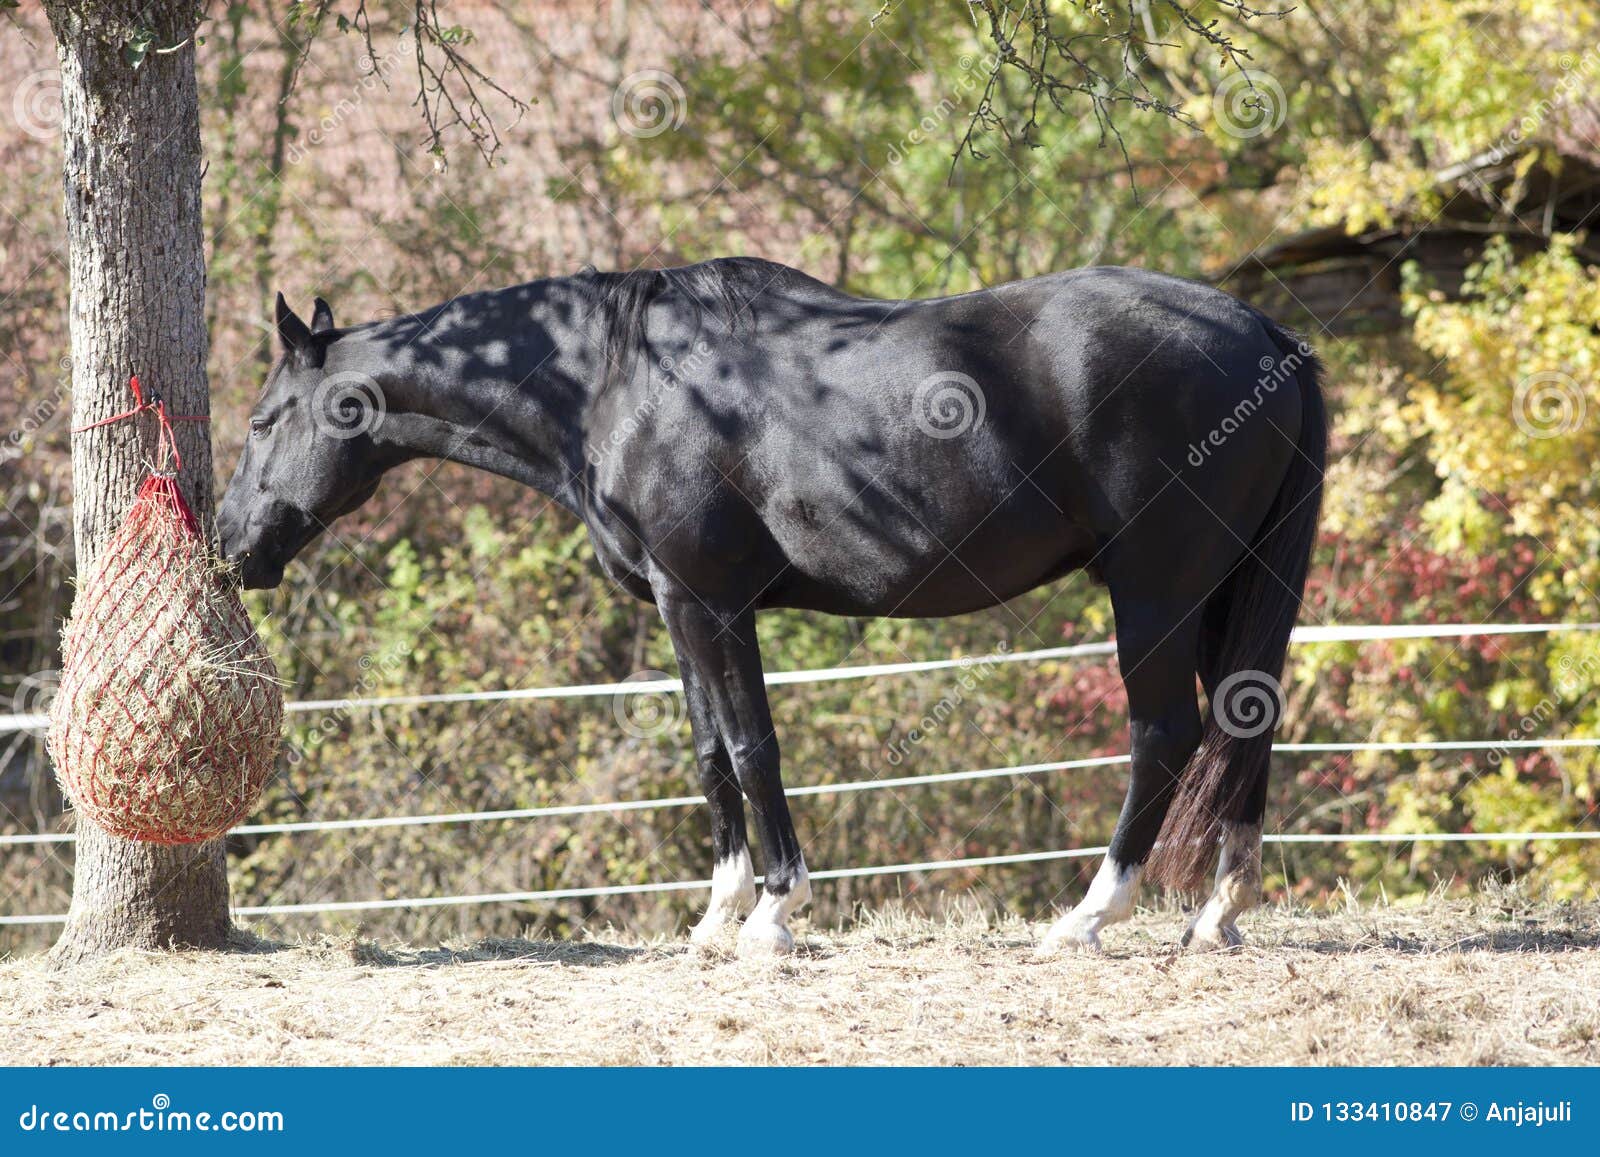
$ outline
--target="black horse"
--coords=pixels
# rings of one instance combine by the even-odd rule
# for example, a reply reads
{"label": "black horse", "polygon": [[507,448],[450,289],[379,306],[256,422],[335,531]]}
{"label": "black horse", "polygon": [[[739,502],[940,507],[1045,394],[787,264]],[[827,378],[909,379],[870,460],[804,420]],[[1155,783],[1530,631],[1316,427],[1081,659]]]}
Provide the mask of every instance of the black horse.
{"label": "black horse", "polygon": [[[781,606],[860,616],[941,617],[989,607],[1080,569],[1108,586],[1131,719],[1131,781],[1109,853],[1085,899],[1051,929],[1045,946],[1097,947],[1099,929],[1130,914],[1140,875],[1195,888],[1221,842],[1215,888],[1184,941],[1237,943],[1236,917],[1259,893],[1260,835],[1280,676],[1317,526],[1327,436],[1317,360],[1304,343],[1249,306],[1205,285],[1137,269],[1089,268],[938,300],[861,300],[781,265],[740,257],[662,271],[576,274],[458,298],[417,314],[339,329],[320,298],[309,327],[278,297],[277,324],[283,352],[251,417],[249,438],[218,515],[223,549],[250,588],[279,585],[287,564],[331,522],[367,501],[388,469],[417,457],[447,458],[516,479],[547,494],[585,522],[602,569],[621,588],[658,606],[678,656],[715,846],[714,891],[697,942],[744,915],[741,950],[789,950],[788,917],[810,897],[807,873],[782,786],[756,631],[756,612]],[[753,805],[767,867],[757,903],[743,804]],[[1202,723],[1195,676],[1207,691],[1210,718]]]}

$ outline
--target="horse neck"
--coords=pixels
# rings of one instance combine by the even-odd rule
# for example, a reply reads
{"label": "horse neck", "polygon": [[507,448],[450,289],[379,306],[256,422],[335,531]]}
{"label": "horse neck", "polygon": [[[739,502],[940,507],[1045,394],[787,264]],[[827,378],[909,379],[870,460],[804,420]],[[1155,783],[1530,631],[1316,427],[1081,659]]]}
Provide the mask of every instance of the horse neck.
{"label": "horse neck", "polygon": [[358,360],[374,368],[389,407],[373,439],[395,462],[424,456],[453,461],[513,479],[542,492],[575,513],[579,512],[585,417],[604,357],[604,328],[599,317],[571,287],[558,279],[452,301],[423,313],[376,323],[360,332]]}

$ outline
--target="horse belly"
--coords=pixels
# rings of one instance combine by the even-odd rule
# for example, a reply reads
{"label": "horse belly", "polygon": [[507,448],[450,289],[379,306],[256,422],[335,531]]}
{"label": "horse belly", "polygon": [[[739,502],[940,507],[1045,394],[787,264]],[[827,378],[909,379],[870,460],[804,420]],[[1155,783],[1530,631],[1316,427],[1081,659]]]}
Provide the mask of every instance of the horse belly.
{"label": "horse belly", "polygon": [[871,613],[908,618],[940,617],[965,613],[997,605],[1089,564],[1095,553],[1094,537],[1086,530],[1072,525],[1053,511],[1047,517],[1042,511],[1025,523],[1012,521],[989,532],[982,526],[963,545],[951,551],[939,550],[923,561],[923,576],[896,598],[892,608],[877,608]]}
{"label": "horse belly", "polygon": [[1037,494],[993,493],[974,503],[970,490],[959,508],[941,508],[931,495],[896,495],[870,487],[851,506],[835,513],[831,520],[802,527],[782,518],[773,532],[787,558],[784,576],[773,586],[771,604],[845,614],[921,618],[961,614],[995,605],[1089,563],[1095,551],[1095,537]]}

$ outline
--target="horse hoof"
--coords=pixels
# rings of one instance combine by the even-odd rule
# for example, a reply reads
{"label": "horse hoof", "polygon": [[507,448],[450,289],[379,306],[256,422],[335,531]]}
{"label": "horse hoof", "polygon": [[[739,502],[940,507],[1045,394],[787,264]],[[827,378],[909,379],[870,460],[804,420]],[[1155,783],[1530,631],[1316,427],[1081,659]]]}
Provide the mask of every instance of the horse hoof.
{"label": "horse hoof", "polygon": [[1086,953],[1097,954],[1102,952],[1102,946],[1096,931],[1073,923],[1066,919],[1056,923],[1048,932],[1038,948],[1037,955],[1042,958],[1071,953]]}
{"label": "horse hoof", "polygon": [[1244,939],[1238,927],[1232,923],[1216,923],[1195,921],[1185,933],[1180,943],[1182,947],[1196,951],[1219,951],[1240,947],[1244,944]]}
{"label": "horse hoof", "polygon": [[788,929],[780,924],[764,922],[756,923],[747,922],[741,930],[738,942],[738,955],[742,958],[766,958],[787,955],[794,951],[795,941]]}
{"label": "horse hoof", "polygon": [[735,925],[735,921],[723,918],[714,919],[708,916],[691,929],[689,936],[691,944],[697,948],[705,949],[715,947],[728,938],[728,934]]}

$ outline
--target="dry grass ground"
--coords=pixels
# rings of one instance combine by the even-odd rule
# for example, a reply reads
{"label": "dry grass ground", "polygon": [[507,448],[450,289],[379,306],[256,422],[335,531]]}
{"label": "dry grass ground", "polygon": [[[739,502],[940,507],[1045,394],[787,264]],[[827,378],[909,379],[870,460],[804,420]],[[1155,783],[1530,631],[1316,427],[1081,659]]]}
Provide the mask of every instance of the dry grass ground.
{"label": "dry grass ground", "polygon": [[14,1064],[1600,1064],[1600,905],[1539,905],[1493,896],[1319,915],[1269,908],[1248,920],[1249,947],[1216,957],[1173,953],[1182,918],[1173,911],[1147,913],[1107,935],[1107,955],[1037,961],[1032,950],[1041,928],[974,915],[934,922],[900,913],[875,913],[844,932],[808,931],[795,958],[753,963],[693,952],[685,943],[489,941],[466,947],[386,949],[361,940],[284,945],[248,941],[232,954],[125,954],[77,969],[53,972],[38,958],[0,963],[0,1061]]}

